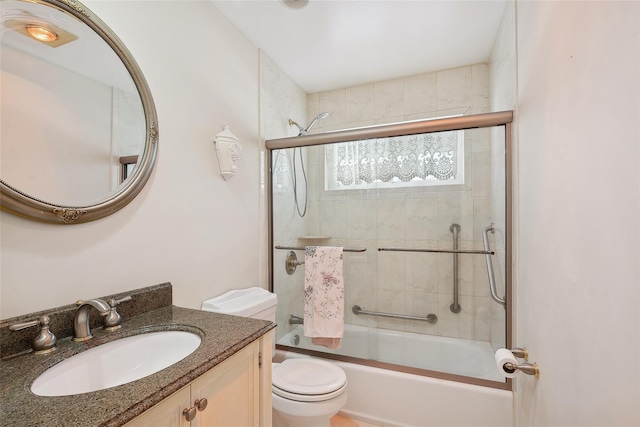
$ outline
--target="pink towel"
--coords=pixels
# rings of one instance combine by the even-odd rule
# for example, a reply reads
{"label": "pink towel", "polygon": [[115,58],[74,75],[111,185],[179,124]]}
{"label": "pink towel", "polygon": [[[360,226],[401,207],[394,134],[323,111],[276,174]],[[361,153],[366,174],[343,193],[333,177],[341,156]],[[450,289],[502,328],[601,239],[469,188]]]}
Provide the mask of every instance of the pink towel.
{"label": "pink towel", "polygon": [[312,343],[334,349],[340,349],[344,328],[344,301],[343,266],[343,247],[309,246],[305,248],[305,275],[304,298],[304,335],[312,338]]}

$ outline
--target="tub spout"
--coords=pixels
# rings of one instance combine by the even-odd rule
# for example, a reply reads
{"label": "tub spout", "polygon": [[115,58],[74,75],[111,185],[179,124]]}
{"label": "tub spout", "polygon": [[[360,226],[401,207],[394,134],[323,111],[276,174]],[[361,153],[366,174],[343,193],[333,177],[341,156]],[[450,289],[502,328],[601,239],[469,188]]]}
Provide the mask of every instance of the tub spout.
{"label": "tub spout", "polygon": [[302,324],[304,323],[303,318],[294,315],[290,315],[289,322],[289,324],[293,325],[294,324]]}

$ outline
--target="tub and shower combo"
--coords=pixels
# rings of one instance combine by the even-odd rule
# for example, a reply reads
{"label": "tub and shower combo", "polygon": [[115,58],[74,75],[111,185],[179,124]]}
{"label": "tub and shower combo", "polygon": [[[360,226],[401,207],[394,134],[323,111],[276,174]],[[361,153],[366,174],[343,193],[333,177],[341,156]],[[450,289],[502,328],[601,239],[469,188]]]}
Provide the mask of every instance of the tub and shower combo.
{"label": "tub and shower combo", "polygon": [[[513,425],[511,382],[496,367],[494,352],[501,347],[511,348],[511,187],[510,140],[512,111],[417,121],[323,133],[308,134],[311,126],[328,115],[318,115],[298,137],[268,140],[270,216],[270,287],[278,296],[277,359],[316,357],[331,360],[345,370],[349,383],[349,399],[342,412],[354,418],[384,426]],[[303,333],[304,254],[306,246],[339,246],[343,248],[345,317],[345,333],[339,350],[314,345]]]}

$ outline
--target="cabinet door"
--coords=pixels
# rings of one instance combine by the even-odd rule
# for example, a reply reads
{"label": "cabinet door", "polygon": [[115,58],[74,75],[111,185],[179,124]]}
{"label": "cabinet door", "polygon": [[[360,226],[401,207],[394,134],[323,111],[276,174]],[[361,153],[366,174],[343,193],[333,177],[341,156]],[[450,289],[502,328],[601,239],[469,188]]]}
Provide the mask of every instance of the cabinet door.
{"label": "cabinet door", "polygon": [[190,387],[187,386],[168,397],[161,402],[146,411],[126,424],[125,427],[189,427],[190,423],[186,421],[185,417],[181,414],[183,410],[190,407]]}
{"label": "cabinet door", "polygon": [[191,385],[191,394],[192,402],[205,397],[208,402],[205,410],[198,413],[192,423],[192,427],[259,427],[259,369],[258,365],[259,349],[259,342],[255,341],[237,353],[197,379]]}
{"label": "cabinet door", "polygon": [[260,351],[262,355],[261,360],[262,362],[260,368],[260,387],[259,391],[260,409],[260,427],[272,427],[272,361],[273,339],[274,330],[272,330],[260,338]]}

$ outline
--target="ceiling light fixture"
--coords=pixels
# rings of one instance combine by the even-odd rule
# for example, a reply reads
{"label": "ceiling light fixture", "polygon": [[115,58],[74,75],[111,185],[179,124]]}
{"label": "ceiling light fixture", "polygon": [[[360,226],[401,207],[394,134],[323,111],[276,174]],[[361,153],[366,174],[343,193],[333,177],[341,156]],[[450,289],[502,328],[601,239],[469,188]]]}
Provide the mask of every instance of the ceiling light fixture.
{"label": "ceiling light fixture", "polygon": [[65,29],[50,22],[46,22],[38,17],[26,16],[22,16],[15,19],[8,19],[2,23],[3,29],[6,28],[19,33],[29,38],[29,40],[38,42],[51,48],[56,48],[77,40],[78,37]]}
{"label": "ceiling light fixture", "polygon": [[280,0],[282,4],[289,8],[295,9],[299,9],[305,7],[308,3],[309,0]]}
{"label": "ceiling light fixture", "polygon": [[59,38],[58,34],[52,30],[46,27],[40,25],[26,24],[26,30],[30,36],[39,41],[48,43],[55,41]]}

